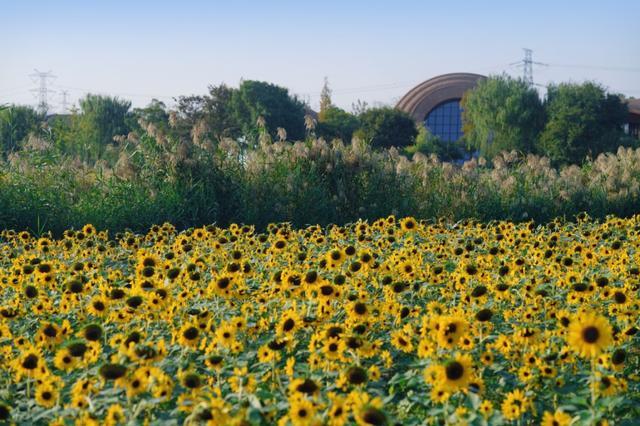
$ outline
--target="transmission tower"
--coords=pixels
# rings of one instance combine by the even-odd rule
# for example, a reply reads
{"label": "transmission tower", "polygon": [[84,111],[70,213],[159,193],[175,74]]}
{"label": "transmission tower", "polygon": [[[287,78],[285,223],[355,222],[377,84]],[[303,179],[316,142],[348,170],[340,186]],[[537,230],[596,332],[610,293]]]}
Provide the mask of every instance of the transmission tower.
{"label": "transmission tower", "polygon": [[515,65],[519,67],[523,67],[523,78],[526,83],[530,86],[534,84],[533,77],[533,65],[549,66],[548,64],[537,62],[532,60],[532,49],[523,48],[525,55],[523,60],[509,64],[510,65]]}
{"label": "transmission tower", "polygon": [[62,99],[61,103],[62,113],[67,113],[68,111],[68,99],[67,99],[69,92],[68,90],[63,90],[61,91]]}
{"label": "transmission tower", "polygon": [[49,93],[56,93],[47,87],[48,81],[56,78],[51,71],[46,72],[42,72],[36,69],[33,70],[36,72],[28,76],[35,82],[39,82],[39,87],[31,90],[32,92],[36,93],[38,99],[38,103],[37,110],[42,114],[46,114],[49,108],[48,104],[47,99]]}

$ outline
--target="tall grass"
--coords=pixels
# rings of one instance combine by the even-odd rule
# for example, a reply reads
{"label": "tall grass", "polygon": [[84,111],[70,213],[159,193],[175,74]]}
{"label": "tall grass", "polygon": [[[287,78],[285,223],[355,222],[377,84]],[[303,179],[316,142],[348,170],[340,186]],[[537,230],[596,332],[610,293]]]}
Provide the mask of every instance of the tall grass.
{"label": "tall grass", "polygon": [[207,224],[250,223],[262,228],[271,222],[289,221],[296,225],[346,223],[360,218],[371,219],[391,214],[428,219],[458,220],[468,218],[483,220],[505,219],[546,221],[559,216],[570,217],[584,211],[597,218],[612,214],[627,216],[640,212],[640,149],[620,148],[617,153],[606,154],[580,165],[554,169],[546,158],[503,152],[491,164],[475,159],[458,166],[418,154],[409,159],[393,149],[377,151],[358,141],[348,145],[315,139],[294,143],[265,141],[251,149],[243,148],[234,141],[225,141],[217,145],[183,142],[174,144],[147,134],[120,147],[120,160],[114,164],[87,165],[45,149],[22,151],[0,165],[0,228],[29,229],[37,233],[48,231],[58,234],[65,229],[91,223],[101,229],[142,231],[154,224],[169,221],[182,228]]}

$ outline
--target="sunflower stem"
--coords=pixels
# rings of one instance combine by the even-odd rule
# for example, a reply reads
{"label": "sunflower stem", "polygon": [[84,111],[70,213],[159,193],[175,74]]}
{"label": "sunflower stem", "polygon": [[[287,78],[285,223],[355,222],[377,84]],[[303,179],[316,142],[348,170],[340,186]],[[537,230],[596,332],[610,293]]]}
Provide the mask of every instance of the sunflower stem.
{"label": "sunflower stem", "polygon": [[590,384],[591,402],[591,406],[594,413],[595,413],[596,393],[596,368],[595,359],[591,359],[591,371]]}

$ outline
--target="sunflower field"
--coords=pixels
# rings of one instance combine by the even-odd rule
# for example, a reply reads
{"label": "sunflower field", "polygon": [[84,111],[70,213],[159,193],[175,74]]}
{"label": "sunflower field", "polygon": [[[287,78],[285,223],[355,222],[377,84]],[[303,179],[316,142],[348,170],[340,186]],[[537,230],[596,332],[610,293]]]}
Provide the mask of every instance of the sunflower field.
{"label": "sunflower field", "polygon": [[640,348],[638,344],[640,269],[640,216],[596,221],[582,215],[576,222],[552,221],[545,225],[507,222],[430,222],[391,217],[345,225],[297,229],[289,224],[270,224],[263,233],[252,226],[204,227],[178,231],[170,224],[155,225],[144,235],[125,232],[112,235],[88,225],[57,238],[7,230],[0,232],[0,422],[7,424],[95,425],[346,425],[636,425],[640,423]]}

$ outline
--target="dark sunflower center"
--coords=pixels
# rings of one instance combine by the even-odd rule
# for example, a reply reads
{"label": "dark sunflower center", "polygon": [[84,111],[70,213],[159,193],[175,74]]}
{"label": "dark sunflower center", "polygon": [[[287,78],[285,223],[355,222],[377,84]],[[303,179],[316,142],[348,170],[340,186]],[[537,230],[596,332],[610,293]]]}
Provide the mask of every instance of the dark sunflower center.
{"label": "dark sunflower center", "polygon": [[347,377],[350,383],[357,385],[364,383],[367,379],[367,372],[363,368],[359,367],[351,367],[347,373]]}
{"label": "dark sunflower center", "polygon": [[197,388],[200,386],[201,382],[200,377],[194,374],[189,374],[191,375],[186,376],[184,382],[185,386],[192,389]]}
{"label": "dark sunflower center", "polygon": [[34,354],[30,354],[23,360],[22,365],[25,369],[32,370],[36,368],[38,364],[38,356]]}
{"label": "dark sunflower center", "polygon": [[295,325],[295,321],[292,319],[290,318],[286,320],[283,325],[283,329],[286,333],[287,332],[293,329]]}
{"label": "dark sunflower center", "polygon": [[56,337],[57,333],[57,329],[50,324],[48,325],[47,325],[43,331],[46,336],[51,338]]}
{"label": "dark sunflower center", "polygon": [[383,412],[375,408],[371,407],[365,411],[362,417],[366,424],[375,425],[383,425],[387,423],[386,417]]}
{"label": "dark sunflower center", "polygon": [[622,304],[626,302],[626,296],[624,293],[620,292],[616,292],[614,295],[614,300],[615,298],[616,303]]}
{"label": "dark sunflower center", "polygon": [[593,326],[589,326],[585,328],[584,328],[582,332],[582,336],[585,342],[592,344],[596,342],[599,339],[600,333],[597,327]]}
{"label": "dark sunflower center", "polygon": [[447,379],[452,380],[458,380],[463,376],[464,372],[464,366],[457,361],[453,361],[448,363],[445,369]]}
{"label": "dark sunflower center", "polygon": [[318,387],[313,380],[309,379],[307,379],[297,387],[297,391],[304,393],[309,395],[312,394],[318,390]]}
{"label": "dark sunflower center", "polygon": [[51,392],[47,391],[44,391],[42,394],[42,398],[45,400],[49,400],[53,397],[52,396]]}
{"label": "dark sunflower center", "polygon": [[184,331],[183,334],[184,337],[189,340],[193,340],[194,339],[198,336],[199,332],[197,328],[195,327],[190,327]]}
{"label": "dark sunflower center", "polygon": [[218,288],[222,289],[223,290],[227,288],[229,286],[230,282],[228,278],[221,278],[217,283]]}

